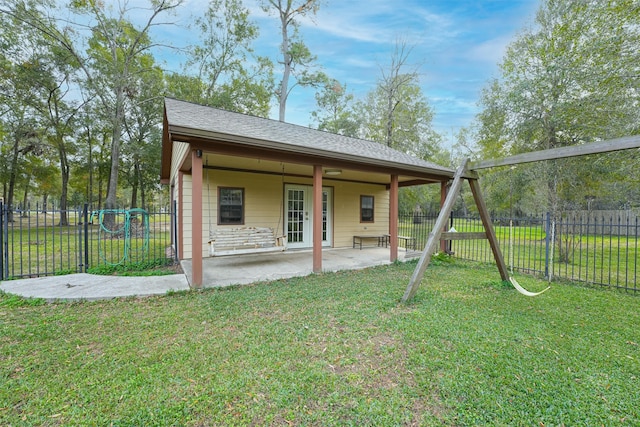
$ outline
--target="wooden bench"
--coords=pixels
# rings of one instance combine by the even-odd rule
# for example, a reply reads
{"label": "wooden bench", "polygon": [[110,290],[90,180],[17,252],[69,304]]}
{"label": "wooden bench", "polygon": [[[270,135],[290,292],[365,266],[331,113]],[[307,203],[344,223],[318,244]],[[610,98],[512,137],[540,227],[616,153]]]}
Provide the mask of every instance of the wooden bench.
{"label": "wooden bench", "polygon": [[[408,249],[416,250],[417,246],[416,238],[415,237],[398,235],[398,240],[404,242],[404,246],[405,250],[410,250]],[[391,235],[387,234],[387,238],[390,242],[390,236]]]}
{"label": "wooden bench", "polygon": [[378,247],[388,247],[389,240],[388,235],[385,234],[381,235],[357,235],[353,236],[353,248],[356,248],[357,243],[362,250],[363,240],[376,240]]}
{"label": "wooden bench", "polygon": [[286,250],[286,237],[282,236],[276,237],[272,229],[265,227],[242,227],[240,228],[221,228],[210,230],[210,238],[209,242],[210,252],[210,256],[215,256],[236,255],[258,253],[283,251]]}

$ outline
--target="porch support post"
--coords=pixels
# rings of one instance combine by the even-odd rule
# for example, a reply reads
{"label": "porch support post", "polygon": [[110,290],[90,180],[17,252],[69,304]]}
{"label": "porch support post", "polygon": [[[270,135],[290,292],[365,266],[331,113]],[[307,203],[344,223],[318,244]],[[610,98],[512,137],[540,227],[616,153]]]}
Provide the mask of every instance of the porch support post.
{"label": "porch support post", "polygon": [[398,258],[398,211],[399,207],[398,190],[398,175],[391,175],[391,181],[389,197],[390,197],[389,204],[389,223],[390,245],[390,261],[395,262]]}
{"label": "porch support post", "polygon": [[312,226],[313,234],[313,273],[322,273],[322,210],[322,165],[314,165],[313,178],[313,222]]}
{"label": "porch support post", "polygon": [[[448,183],[446,181],[442,181],[441,183],[440,196],[440,208],[442,209],[446,200],[447,194]],[[440,240],[440,251],[444,253],[446,253],[448,249],[448,242],[444,240]],[[446,226],[445,227],[442,231],[444,232],[448,230]]]}
{"label": "porch support post", "polygon": [[191,286],[197,288],[202,287],[203,277],[203,259],[202,236],[203,232],[202,227],[203,222],[202,218],[203,194],[203,173],[202,150],[191,149],[192,165],[192,275]]}

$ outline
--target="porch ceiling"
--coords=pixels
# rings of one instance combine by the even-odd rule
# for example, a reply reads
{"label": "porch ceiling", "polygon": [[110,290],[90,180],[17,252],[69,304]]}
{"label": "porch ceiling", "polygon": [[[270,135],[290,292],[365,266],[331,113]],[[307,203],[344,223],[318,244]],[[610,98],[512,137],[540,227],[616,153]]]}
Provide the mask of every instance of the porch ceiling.
{"label": "porch ceiling", "polygon": [[[203,163],[205,170],[223,170],[282,176],[286,179],[288,177],[294,177],[313,178],[313,165],[260,159],[234,156],[204,152],[203,157]],[[345,169],[328,166],[323,168],[323,178],[327,180],[380,184],[389,185],[391,175],[383,173],[350,169]],[[415,176],[403,175],[399,177],[399,184],[409,185],[434,182]],[[184,169],[190,169],[190,158],[185,162]],[[331,170],[340,172],[336,175],[331,175]]]}

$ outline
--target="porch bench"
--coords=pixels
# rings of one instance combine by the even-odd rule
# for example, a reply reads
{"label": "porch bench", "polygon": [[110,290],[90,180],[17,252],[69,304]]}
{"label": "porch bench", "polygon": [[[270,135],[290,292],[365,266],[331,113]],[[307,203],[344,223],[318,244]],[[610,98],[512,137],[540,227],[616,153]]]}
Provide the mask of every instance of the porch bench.
{"label": "porch bench", "polygon": [[[416,239],[415,237],[398,235],[398,240],[404,242],[404,246],[405,250],[410,250],[408,249],[416,250],[417,248],[417,244]],[[386,238],[390,240],[390,236],[388,233]]]}
{"label": "porch bench", "polygon": [[377,247],[388,247],[389,242],[388,235],[384,234],[380,235],[353,235],[353,248],[355,249],[357,244],[361,250],[362,249],[363,241],[366,240],[377,240]]}
{"label": "porch bench", "polygon": [[210,230],[210,241],[209,239],[210,256],[221,256],[283,251],[286,250],[286,240],[285,236],[275,236],[274,232],[271,228],[263,227],[242,227],[240,228],[221,228]]}

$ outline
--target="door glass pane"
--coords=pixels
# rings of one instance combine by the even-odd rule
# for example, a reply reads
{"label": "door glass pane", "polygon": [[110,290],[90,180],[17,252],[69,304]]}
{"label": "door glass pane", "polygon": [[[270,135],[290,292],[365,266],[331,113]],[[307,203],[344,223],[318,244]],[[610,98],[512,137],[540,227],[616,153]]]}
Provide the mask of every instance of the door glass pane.
{"label": "door glass pane", "polygon": [[325,241],[327,240],[327,223],[328,201],[328,193],[327,191],[323,191],[322,196],[322,217],[323,215],[322,224],[322,240]]}
{"label": "door glass pane", "polygon": [[304,226],[304,190],[289,189],[287,195],[289,210],[288,208],[287,227],[287,239],[289,243],[303,242]]}

